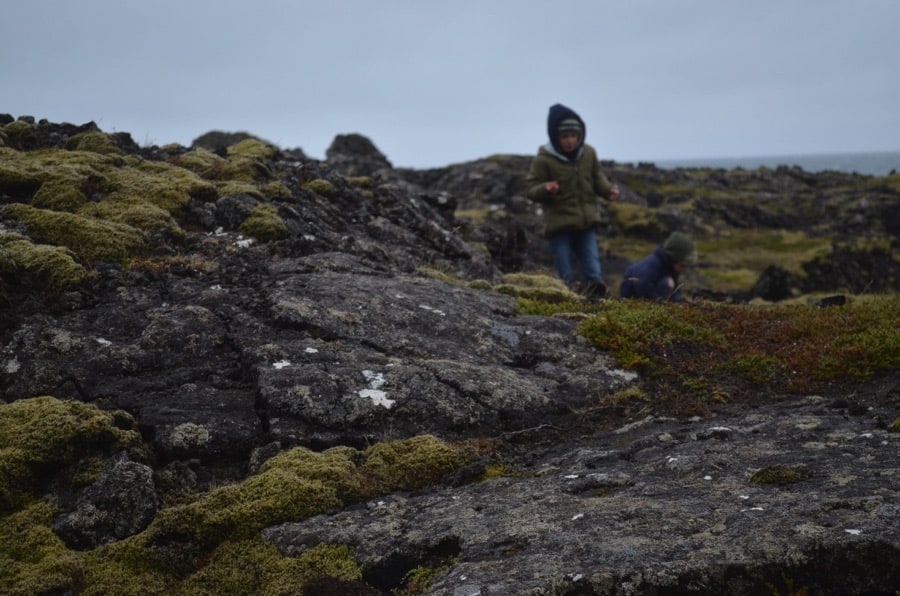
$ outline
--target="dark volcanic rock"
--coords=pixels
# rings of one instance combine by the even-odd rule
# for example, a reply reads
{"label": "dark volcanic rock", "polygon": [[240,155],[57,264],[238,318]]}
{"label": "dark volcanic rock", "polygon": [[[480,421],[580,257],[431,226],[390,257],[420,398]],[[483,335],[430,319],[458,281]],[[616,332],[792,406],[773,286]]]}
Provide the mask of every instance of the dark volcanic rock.
{"label": "dark volcanic rock", "polygon": [[782,268],[775,265],[771,265],[763,271],[751,291],[751,296],[774,302],[783,300],[793,297],[792,288],[796,284],[789,273]]}
{"label": "dark volcanic rock", "polygon": [[159,507],[159,502],[153,478],[153,470],[149,466],[131,461],[123,454],[107,463],[98,480],[78,493],[74,508],[58,517],[53,525],[53,529],[71,548],[80,549],[94,548],[100,545],[125,538],[141,531],[151,522]]}
{"label": "dark volcanic rock", "polygon": [[[364,567],[364,577],[384,591],[396,587],[406,571],[438,555],[458,557],[460,561],[439,577],[429,594],[652,594],[663,593],[766,594],[766,582],[782,587],[782,574],[813,594],[859,594],[900,585],[900,506],[900,476],[877,462],[900,461],[900,441],[875,425],[870,415],[848,419],[841,411],[827,408],[824,398],[814,397],[725,417],[713,422],[648,418],[578,446],[563,446],[505,477],[419,495],[394,494],[339,513],[271,527],[262,536],[291,557],[322,541],[352,545]],[[783,478],[763,474],[772,470],[789,471]]]}
{"label": "dark volcanic rock", "polygon": [[377,148],[372,141],[363,135],[355,134],[337,135],[326,151],[326,164],[347,176],[374,176],[380,173],[388,173],[393,167],[388,160]]}

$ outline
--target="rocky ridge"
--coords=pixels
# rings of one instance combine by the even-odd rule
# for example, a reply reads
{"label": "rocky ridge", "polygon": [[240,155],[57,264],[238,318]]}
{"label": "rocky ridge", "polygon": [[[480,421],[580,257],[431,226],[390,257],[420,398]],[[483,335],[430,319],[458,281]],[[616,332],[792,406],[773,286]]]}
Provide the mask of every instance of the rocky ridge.
{"label": "rocky ridge", "polygon": [[[495,290],[509,272],[547,268],[537,210],[521,197],[521,174],[529,159],[510,155],[421,173],[394,169],[369,140],[355,135],[336,138],[324,161],[309,160],[300,150],[280,150],[256,165],[261,180],[280,182],[290,191],[273,200],[248,192],[191,198],[179,216],[179,240],[154,242],[139,267],[96,261],[84,283],[57,293],[41,292],[42,279],[20,269],[3,274],[3,324],[0,330],[0,385],[6,404],[25,404],[39,396],[84,403],[119,415],[119,426],[136,425],[143,447],[139,454],[95,448],[82,455],[102,462],[102,471],[82,487],[75,481],[81,459],[37,473],[38,493],[58,507],[51,527],[70,550],[91,550],[141,533],[166,502],[254,476],[271,457],[300,446],[314,451],[367,445],[428,434],[449,441],[486,440],[504,443],[503,455],[477,458],[437,488],[395,492],[314,517],[269,525],[259,535],[286,557],[296,557],[320,543],[350,545],[362,573],[347,593],[398,591],[409,571],[428,564],[440,569],[428,594],[757,594],[788,579],[816,594],[892,594],[900,585],[899,436],[890,430],[899,400],[896,372],[849,395],[786,395],[774,388],[772,402],[751,408],[720,408],[712,419],[646,414],[629,421],[590,408],[641,379],[575,333],[576,319],[519,315],[515,296]],[[898,289],[896,230],[897,191],[884,182],[853,203],[853,217],[832,220],[805,194],[811,189],[872,187],[866,177],[831,173],[818,176],[788,168],[763,174],[714,172],[705,176],[704,192],[752,182],[760,188],[790,189],[802,198],[794,210],[773,206],[781,194],[753,207],[696,196],[691,211],[646,190],[646,179],[693,176],[643,165],[608,164],[630,204],[662,210],[642,229],[652,241],[677,226],[700,234],[723,219],[734,225],[828,233],[840,248],[805,265],[817,274],[803,280],[777,267],[755,285],[781,277],[784,290]],[[3,151],[22,153],[63,147],[96,127],[6,119]],[[254,239],[239,231],[255,208],[274,203],[285,232],[271,242]],[[118,150],[148,162],[185,160],[188,148],[139,148],[124,134],[110,135]],[[28,203],[34,187],[0,181],[0,204]],[[194,143],[221,154],[247,137],[213,136]],[[29,234],[28,227],[5,211],[0,232]],[[887,241],[863,252],[856,241],[862,233]],[[480,222],[458,216],[478,208],[497,215]],[[607,254],[607,269],[613,274],[626,259]],[[615,236],[622,224],[610,213],[607,232]],[[726,296],[736,302],[753,297],[750,290]],[[3,497],[7,514],[16,499]]]}

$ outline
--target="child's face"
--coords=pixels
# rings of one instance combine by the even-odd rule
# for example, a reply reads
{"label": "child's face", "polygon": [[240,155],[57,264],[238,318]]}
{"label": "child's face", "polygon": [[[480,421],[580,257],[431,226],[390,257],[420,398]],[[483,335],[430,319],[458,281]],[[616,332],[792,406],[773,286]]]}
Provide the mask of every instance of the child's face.
{"label": "child's face", "polygon": [[558,143],[564,152],[570,152],[575,150],[578,146],[580,137],[580,133],[576,131],[563,131],[558,133]]}

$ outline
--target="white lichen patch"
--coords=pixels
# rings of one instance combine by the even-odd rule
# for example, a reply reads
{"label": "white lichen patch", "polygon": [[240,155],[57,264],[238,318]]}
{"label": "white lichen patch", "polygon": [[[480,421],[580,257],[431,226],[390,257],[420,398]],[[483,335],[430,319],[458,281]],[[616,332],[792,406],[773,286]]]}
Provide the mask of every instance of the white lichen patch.
{"label": "white lichen patch", "polygon": [[362,373],[369,384],[368,388],[358,391],[359,396],[367,399],[371,399],[374,405],[384,407],[390,409],[396,401],[388,398],[386,392],[380,389],[384,385],[385,381],[382,373],[374,372],[370,370],[363,370]]}
{"label": "white lichen patch", "polygon": [[605,371],[607,375],[616,378],[621,379],[627,382],[630,382],[638,378],[638,374],[634,372],[621,369],[610,369]]}
{"label": "white lichen patch", "polygon": [[446,313],[438,309],[429,306],[424,304],[420,304],[419,307],[421,309],[432,312],[441,316],[446,316]]}
{"label": "white lichen patch", "polygon": [[173,447],[180,448],[197,448],[210,442],[210,431],[204,426],[191,423],[183,423],[173,428],[171,435],[171,443]]}
{"label": "white lichen patch", "polygon": [[273,362],[273,367],[280,370],[281,369],[287,367],[291,365],[291,362],[286,360],[281,360],[274,363]]}

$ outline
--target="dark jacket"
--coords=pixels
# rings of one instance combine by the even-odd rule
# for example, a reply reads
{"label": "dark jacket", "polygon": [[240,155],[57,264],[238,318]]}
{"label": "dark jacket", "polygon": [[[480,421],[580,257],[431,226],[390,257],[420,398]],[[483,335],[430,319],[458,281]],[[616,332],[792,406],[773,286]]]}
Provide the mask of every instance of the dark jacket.
{"label": "dark jacket", "polygon": [[[532,163],[526,179],[526,196],[543,205],[544,231],[548,236],[561,231],[587,230],[601,221],[597,206],[598,196],[609,198],[612,186],[602,171],[594,148],[584,143],[584,124],[580,117],[572,110],[556,103],[551,109],[548,118],[548,134],[551,141],[540,148]],[[571,154],[563,154],[557,144],[556,128],[561,120],[572,117],[582,123],[581,145]],[[547,192],[545,183],[556,180],[559,184],[559,191],[555,193]]]}
{"label": "dark jacket", "polygon": [[[663,251],[662,246],[658,246],[652,254],[640,260],[633,263],[626,268],[620,288],[620,297],[625,298],[641,298],[659,300],[683,301],[683,297],[679,288],[679,275],[673,268],[674,263]],[[673,281],[674,288],[669,286],[668,279]]]}

